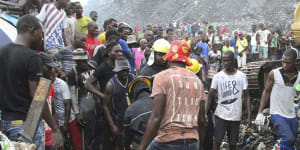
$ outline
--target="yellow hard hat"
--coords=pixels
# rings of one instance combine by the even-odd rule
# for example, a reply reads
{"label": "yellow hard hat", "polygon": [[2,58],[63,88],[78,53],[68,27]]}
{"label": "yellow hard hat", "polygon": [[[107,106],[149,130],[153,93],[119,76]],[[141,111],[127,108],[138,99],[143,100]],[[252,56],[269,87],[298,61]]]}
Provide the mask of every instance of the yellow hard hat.
{"label": "yellow hard hat", "polygon": [[170,43],[164,39],[160,39],[156,41],[155,41],[152,47],[152,48],[155,52],[168,53],[170,48]]}
{"label": "yellow hard hat", "polygon": [[195,59],[191,58],[193,59],[188,60],[193,64],[190,66],[186,66],[186,68],[190,70],[194,73],[197,74],[200,70],[202,66],[202,64],[198,64],[200,63]]}

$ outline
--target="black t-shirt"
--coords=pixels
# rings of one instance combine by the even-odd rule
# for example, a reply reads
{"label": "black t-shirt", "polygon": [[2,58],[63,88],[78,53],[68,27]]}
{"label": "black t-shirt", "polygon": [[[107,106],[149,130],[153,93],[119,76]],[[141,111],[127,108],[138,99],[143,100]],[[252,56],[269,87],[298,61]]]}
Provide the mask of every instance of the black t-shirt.
{"label": "black t-shirt", "polygon": [[132,105],[129,106],[126,111],[124,117],[124,130],[123,135],[124,139],[128,140],[132,140],[138,143],[140,143],[141,140],[145,132],[146,126],[149,119],[151,115],[153,100],[153,99],[149,97],[151,93],[145,92],[143,92],[139,94],[137,98]]}
{"label": "black t-shirt", "polygon": [[87,96],[88,92],[88,90],[84,87],[84,83],[85,84],[87,79],[89,78],[90,74],[90,72],[84,72],[80,71],[80,70],[76,64],[75,68],[77,73],[78,81],[76,84],[76,79],[74,69],[72,68],[67,75],[67,82],[69,86],[75,86],[73,85],[77,86],[78,90],[78,95],[79,99],[81,97]]}
{"label": "black t-shirt", "polygon": [[107,59],[106,54],[106,47],[103,43],[102,45],[100,45],[96,54],[96,55],[92,57],[92,60],[96,61],[98,65],[103,63]]}
{"label": "black t-shirt", "polygon": [[93,75],[99,82],[100,86],[100,91],[104,93],[107,82],[112,78],[115,73],[113,70],[113,67],[110,65],[105,61],[105,62],[99,65],[96,69]]}
{"label": "black t-shirt", "polygon": [[139,74],[139,76],[152,76],[160,72],[164,69],[166,68],[163,68],[155,64],[150,65],[152,66],[147,65],[142,68]]}
{"label": "black t-shirt", "polygon": [[1,67],[0,76],[0,103],[1,115],[3,120],[25,120],[26,116],[31,104],[32,99],[30,95],[29,83],[28,82],[29,80],[34,81],[38,81],[42,75],[42,63],[40,58],[36,51],[24,46],[11,43],[0,48],[0,69]]}

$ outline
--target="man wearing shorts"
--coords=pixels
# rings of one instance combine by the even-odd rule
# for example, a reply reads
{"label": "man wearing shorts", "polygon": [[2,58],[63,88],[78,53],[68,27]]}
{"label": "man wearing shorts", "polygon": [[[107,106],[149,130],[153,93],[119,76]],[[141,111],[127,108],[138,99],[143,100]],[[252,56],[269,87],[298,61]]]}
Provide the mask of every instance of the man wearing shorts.
{"label": "man wearing shorts", "polygon": [[258,48],[259,54],[259,58],[262,60],[266,60],[268,57],[268,47],[271,35],[270,37],[270,31],[268,30],[266,30],[266,28],[264,24],[261,25],[261,30],[257,32],[256,37]]}

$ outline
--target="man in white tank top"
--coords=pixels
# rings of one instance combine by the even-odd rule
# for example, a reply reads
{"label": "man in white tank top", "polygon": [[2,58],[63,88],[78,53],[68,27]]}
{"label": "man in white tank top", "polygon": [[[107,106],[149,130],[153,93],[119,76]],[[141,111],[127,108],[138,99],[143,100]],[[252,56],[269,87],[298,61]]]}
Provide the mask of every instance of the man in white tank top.
{"label": "man in white tank top", "polygon": [[256,119],[256,122],[262,122],[263,115],[262,112],[265,107],[268,103],[270,97],[270,114],[272,115],[272,119],[274,127],[277,133],[281,138],[280,149],[290,150],[294,150],[295,143],[298,129],[298,121],[296,118],[294,103],[294,97],[296,94],[296,90],[295,86],[300,83],[300,77],[299,73],[296,68],[296,62],[297,54],[293,49],[288,49],[284,54],[282,60],[282,67],[273,70],[269,73],[266,85],[262,95],[260,105]]}

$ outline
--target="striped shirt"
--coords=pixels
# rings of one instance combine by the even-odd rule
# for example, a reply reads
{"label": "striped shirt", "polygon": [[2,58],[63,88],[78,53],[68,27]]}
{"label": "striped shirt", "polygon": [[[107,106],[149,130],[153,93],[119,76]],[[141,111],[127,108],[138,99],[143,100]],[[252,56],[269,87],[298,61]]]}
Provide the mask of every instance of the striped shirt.
{"label": "striped shirt", "polygon": [[72,69],[72,67],[76,65],[75,61],[73,59],[73,53],[72,55],[73,50],[72,46],[68,46],[55,53],[53,57],[54,57],[54,59],[61,62],[63,66],[63,70],[66,74],[67,73]]}
{"label": "striped shirt", "polygon": [[66,19],[66,15],[64,11],[62,10],[58,10],[55,6],[54,4],[50,3],[49,4],[45,4],[37,17],[43,23],[45,42],[45,47],[48,51],[48,49],[59,48],[59,49],[64,47],[64,43],[62,35],[62,30],[65,28],[67,28]]}

